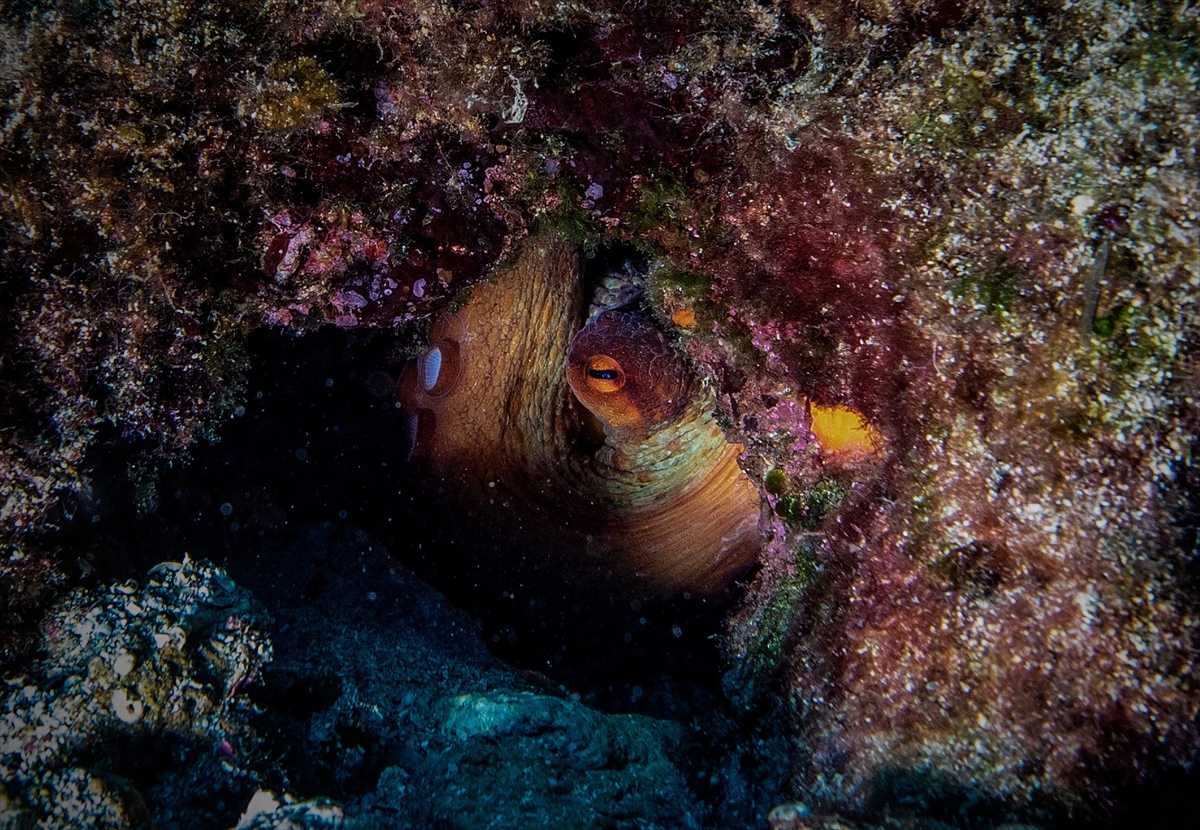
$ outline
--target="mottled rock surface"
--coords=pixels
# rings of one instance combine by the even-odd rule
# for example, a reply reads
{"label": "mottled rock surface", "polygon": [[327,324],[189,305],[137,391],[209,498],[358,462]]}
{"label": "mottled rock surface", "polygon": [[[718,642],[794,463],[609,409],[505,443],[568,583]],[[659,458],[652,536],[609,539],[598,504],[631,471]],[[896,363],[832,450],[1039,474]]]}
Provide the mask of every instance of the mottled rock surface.
{"label": "mottled rock surface", "polygon": [[606,715],[588,707],[539,675],[522,675],[492,657],[483,646],[473,621],[390,557],[377,540],[347,525],[314,525],[303,529],[294,543],[232,566],[231,573],[258,595],[281,623],[273,635],[277,654],[255,698],[265,711],[255,724],[263,738],[265,755],[283,754],[278,765],[294,794],[331,796],[341,802],[353,827],[687,827],[699,813],[677,762],[682,730],[670,723],[632,715]]}
{"label": "mottled rock surface", "polygon": [[[300,531],[295,541],[238,561],[233,570],[241,584],[207,563],[170,563],[155,570],[146,589],[130,584],[70,595],[47,617],[43,656],[27,677],[12,679],[0,707],[0,761],[8,785],[0,800],[0,816],[17,828],[36,821],[43,828],[93,827],[119,830],[149,821],[166,830],[227,822],[246,806],[245,827],[338,826],[365,828],[426,827],[699,827],[699,811],[679,764],[682,727],[639,715],[603,715],[537,675],[523,676],[488,654],[471,619],[393,560],[376,540],[347,525],[313,525]],[[259,627],[273,617],[276,658],[257,680],[273,649]],[[285,792],[254,796],[255,787],[274,785]],[[269,618],[245,585],[263,599]]]}
{"label": "mottled rock surface", "polygon": [[175,743],[180,764],[186,759],[194,776],[205,781],[191,795],[197,799],[220,788],[222,781],[247,772],[238,765],[252,741],[246,726],[251,711],[244,691],[271,656],[271,646],[263,631],[264,613],[251,596],[210,563],[187,560],[165,563],[152,571],[144,588],[132,582],[93,591],[79,589],[59,602],[43,622],[42,655],[24,676],[7,676],[7,691],[0,700],[0,769],[10,789],[0,801],[0,815],[25,816],[43,828],[126,828],[144,821],[146,805],[136,788],[137,765],[122,764],[122,756],[150,757]]}

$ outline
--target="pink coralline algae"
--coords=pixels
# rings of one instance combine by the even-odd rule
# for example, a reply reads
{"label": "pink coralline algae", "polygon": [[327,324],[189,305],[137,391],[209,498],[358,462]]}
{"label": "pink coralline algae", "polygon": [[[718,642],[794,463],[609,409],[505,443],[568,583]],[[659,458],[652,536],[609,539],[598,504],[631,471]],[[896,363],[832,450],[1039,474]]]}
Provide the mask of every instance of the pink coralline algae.
{"label": "pink coralline algae", "polygon": [[[38,4],[4,22],[0,264],[11,277],[0,286],[0,542],[65,525],[90,498],[89,469],[105,441],[129,454],[143,508],[156,504],[154,465],[180,458],[238,409],[248,333],[264,326],[398,329],[414,355],[422,323],[482,280],[536,232],[592,253],[609,243],[632,246],[649,260],[645,309],[692,358],[729,440],[744,446],[740,468],[766,492],[760,569],[724,632],[733,698],[772,709],[792,730],[792,790],[820,814],[888,812],[913,788],[1031,818],[1111,815],[1132,791],[1196,759],[1195,439],[1200,418],[1198,223],[1196,8],[1106,0],[1038,4],[880,0],[868,3],[472,3],[282,0],[263,5],[119,0],[105,4]],[[812,440],[811,404],[860,414],[881,448],[848,463]],[[54,579],[49,566],[7,576],[33,598]]]}
{"label": "pink coralline algae", "polygon": [[362,213],[330,217],[323,231],[310,222],[294,224],[287,215],[273,216],[271,224],[277,232],[271,238],[263,258],[263,271],[271,280],[260,285],[259,294],[263,299],[290,298],[282,308],[273,304],[264,311],[264,321],[269,325],[293,325],[304,316],[320,312],[322,317],[339,326],[349,328],[367,324],[409,319],[413,317],[413,300],[424,299],[427,280],[419,277],[403,288],[398,279],[405,278],[391,266],[389,238],[370,229]]}
{"label": "pink coralline algae", "polygon": [[[1180,483],[1195,447],[1195,363],[1195,258],[1171,241],[1174,228],[1194,224],[1195,185],[1173,175],[1151,182],[1107,155],[1065,158],[1061,146],[1109,146],[1116,135],[1132,135],[1145,115],[1124,85],[1139,83],[1117,55],[1098,46],[1089,63],[1102,78],[1067,95],[1113,116],[1101,126],[1062,122],[1028,145],[1019,128],[998,137],[995,106],[981,101],[979,133],[997,160],[975,175],[942,156],[936,174],[929,159],[901,161],[898,144],[959,123],[961,108],[910,125],[904,135],[864,114],[857,155],[888,161],[866,173],[832,149],[828,195],[810,193],[816,170],[747,196],[728,214],[758,272],[717,283],[739,311],[732,319],[786,388],[859,408],[886,438],[883,459],[852,472],[851,496],[820,528],[831,545],[823,551],[775,539],[745,612],[734,621],[729,642],[736,669],[763,659],[765,609],[791,607],[791,624],[774,628],[797,729],[796,786],[813,806],[855,813],[935,792],[959,804],[997,804],[1028,816],[1111,816],[1135,788],[1162,770],[1191,763],[1197,748],[1197,619],[1189,553],[1176,528],[1189,503]],[[1105,277],[1109,325],[1081,338],[1082,281],[1097,257],[1092,217],[1072,212],[1080,167],[1103,160],[1105,189],[1139,200],[1134,235]],[[997,67],[998,54],[972,68],[994,21],[961,39],[951,73],[920,49],[905,66],[911,76],[871,106],[895,119],[924,98],[923,86],[970,85]],[[780,464],[780,449],[761,428],[779,398],[740,397],[741,422],[759,425],[746,443],[764,473]],[[1191,81],[1176,76],[1155,87],[1166,111],[1195,100]],[[1164,144],[1147,150],[1146,169],[1179,153]],[[1172,116],[1177,141],[1195,141],[1195,130]],[[1056,119],[1065,118],[1069,102],[1046,96]],[[1095,20],[1131,12],[1086,7]],[[951,194],[930,183],[951,176]],[[766,302],[767,285],[786,299]]]}

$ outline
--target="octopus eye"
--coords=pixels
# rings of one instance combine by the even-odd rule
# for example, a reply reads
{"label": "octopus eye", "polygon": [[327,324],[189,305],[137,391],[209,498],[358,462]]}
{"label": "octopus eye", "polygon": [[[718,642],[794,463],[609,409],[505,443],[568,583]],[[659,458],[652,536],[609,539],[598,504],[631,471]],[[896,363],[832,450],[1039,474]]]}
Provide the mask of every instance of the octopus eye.
{"label": "octopus eye", "polygon": [[461,370],[458,345],[450,340],[442,340],[433,344],[417,361],[417,374],[421,389],[427,396],[440,397],[451,391],[455,385]]}
{"label": "octopus eye", "polygon": [[422,379],[422,383],[426,392],[431,391],[437,384],[441,370],[442,362],[442,350],[438,347],[434,345],[424,356],[421,373]]}
{"label": "octopus eye", "polygon": [[601,393],[609,393],[616,392],[624,386],[626,380],[624,371],[616,360],[606,355],[598,355],[589,359],[586,372],[586,383],[593,391]]}

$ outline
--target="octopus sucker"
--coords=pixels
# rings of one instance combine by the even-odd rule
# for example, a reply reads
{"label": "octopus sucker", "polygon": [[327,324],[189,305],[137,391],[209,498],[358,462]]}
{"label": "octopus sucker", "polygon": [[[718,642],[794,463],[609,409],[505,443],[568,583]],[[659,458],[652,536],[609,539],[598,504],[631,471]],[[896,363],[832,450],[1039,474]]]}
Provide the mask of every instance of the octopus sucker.
{"label": "octopus sucker", "polygon": [[761,496],[737,463],[743,448],[728,442],[714,420],[712,392],[649,317],[625,311],[604,311],[585,324],[581,255],[572,245],[540,237],[526,243],[515,260],[476,288],[461,309],[437,318],[430,327],[429,347],[405,370],[399,396],[415,429],[413,451],[448,495],[497,535],[528,549],[526,564],[551,564],[568,579],[591,585],[599,573],[644,594],[721,593],[755,561],[760,545]]}

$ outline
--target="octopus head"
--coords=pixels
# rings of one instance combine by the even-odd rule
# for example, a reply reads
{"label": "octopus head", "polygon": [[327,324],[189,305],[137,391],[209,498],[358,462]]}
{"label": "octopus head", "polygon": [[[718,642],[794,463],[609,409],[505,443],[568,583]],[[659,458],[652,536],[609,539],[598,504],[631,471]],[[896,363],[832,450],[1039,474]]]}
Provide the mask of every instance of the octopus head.
{"label": "octopus head", "polygon": [[606,430],[633,433],[650,433],[679,416],[689,403],[691,394],[691,373],[662,333],[648,319],[633,313],[608,311],[601,314],[574,337],[568,359],[567,380],[576,397],[602,424]]}

